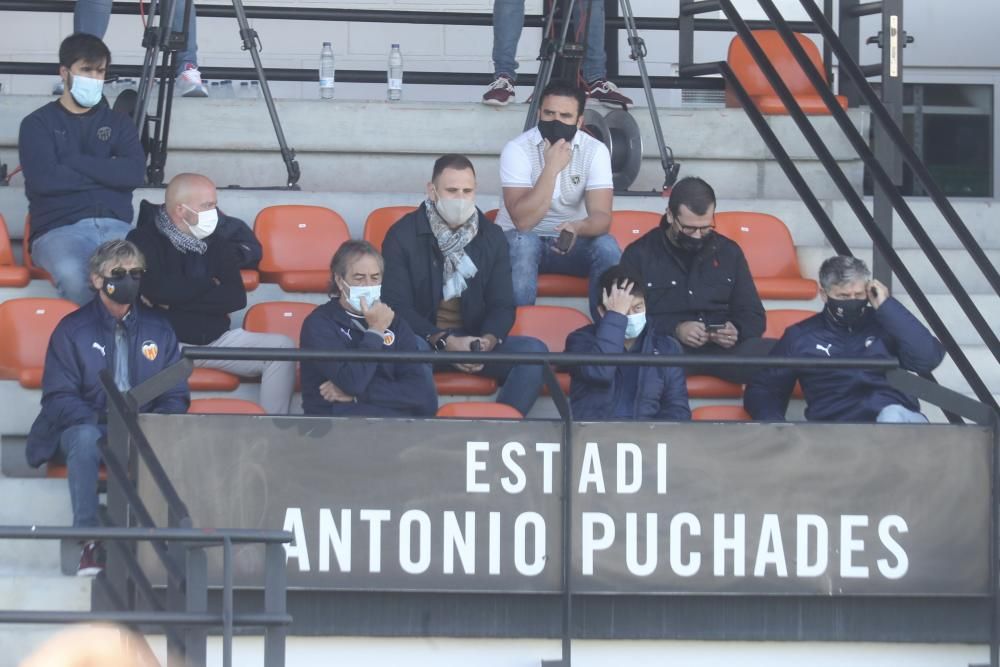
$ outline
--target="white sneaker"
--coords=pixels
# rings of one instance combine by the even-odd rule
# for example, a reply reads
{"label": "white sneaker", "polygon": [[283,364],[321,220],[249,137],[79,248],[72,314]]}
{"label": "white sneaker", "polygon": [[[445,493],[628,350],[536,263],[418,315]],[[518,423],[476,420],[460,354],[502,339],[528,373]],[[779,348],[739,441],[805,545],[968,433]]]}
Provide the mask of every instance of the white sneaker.
{"label": "white sneaker", "polygon": [[188,64],[183,72],[175,78],[175,94],[185,97],[208,97],[208,92],[202,81],[199,70],[193,64]]}

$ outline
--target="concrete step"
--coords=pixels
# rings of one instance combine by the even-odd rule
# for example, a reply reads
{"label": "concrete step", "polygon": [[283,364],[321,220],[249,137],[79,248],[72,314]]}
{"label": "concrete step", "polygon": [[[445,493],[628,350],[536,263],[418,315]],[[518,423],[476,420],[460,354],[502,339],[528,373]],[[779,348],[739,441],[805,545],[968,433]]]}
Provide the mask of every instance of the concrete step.
{"label": "concrete step", "polygon": [[[454,152],[468,155],[476,164],[481,188],[499,192],[498,157],[505,143],[522,132],[526,109],[521,104],[497,109],[477,103],[331,101],[278,99],[276,104],[285,136],[296,151],[302,173],[301,186],[310,190],[383,191],[388,182],[405,191],[421,191],[429,176],[431,161],[441,154]],[[247,186],[284,185],[287,171],[277,151],[277,141],[262,100],[212,99],[178,99],[174,105],[167,178],[182,171],[199,171],[222,183],[237,183]],[[658,114],[676,158],[684,164],[684,174],[698,174],[718,185],[720,196],[750,198],[793,197],[793,190],[741,109],[658,109]],[[837,196],[836,190],[788,116],[772,116],[767,120],[820,198]],[[52,99],[40,96],[10,95],[0,98],[0,151],[14,150],[20,119]],[[637,110],[634,114],[644,145],[642,166],[633,190],[660,190],[664,181],[648,112]],[[861,186],[861,163],[830,117],[812,118],[852,182]],[[866,134],[868,118],[866,109],[850,109],[855,124]]]}
{"label": "concrete step", "polygon": [[[0,577],[0,610],[38,610],[89,611],[92,579],[80,577],[15,575]],[[50,637],[62,630],[64,626],[52,625],[0,624],[0,667],[15,667]]]}
{"label": "concrete step", "polygon": [[[63,479],[23,479],[0,476],[0,525],[71,526],[72,515],[67,484]],[[61,567],[61,545],[59,540],[4,540],[2,544],[3,557],[0,561],[0,579],[28,575],[52,575],[59,572]]]}

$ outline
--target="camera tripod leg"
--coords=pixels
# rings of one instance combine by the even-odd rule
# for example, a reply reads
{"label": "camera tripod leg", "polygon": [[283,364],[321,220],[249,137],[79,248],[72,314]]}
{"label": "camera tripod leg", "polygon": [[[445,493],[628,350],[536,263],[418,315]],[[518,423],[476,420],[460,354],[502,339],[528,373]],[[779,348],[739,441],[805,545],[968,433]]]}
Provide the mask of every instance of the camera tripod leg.
{"label": "camera tripod leg", "polygon": [[645,62],[646,48],[644,40],[638,33],[630,0],[620,0],[629,45],[631,50],[630,57],[637,62],[648,107],[650,112],[653,131],[656,139],[660,157],[661,165],[664,171],[665,179],[663,188],[664,192],[668,191],[676,181],[680,166],[674,159],[671,148],[666,145],[655,102]]}

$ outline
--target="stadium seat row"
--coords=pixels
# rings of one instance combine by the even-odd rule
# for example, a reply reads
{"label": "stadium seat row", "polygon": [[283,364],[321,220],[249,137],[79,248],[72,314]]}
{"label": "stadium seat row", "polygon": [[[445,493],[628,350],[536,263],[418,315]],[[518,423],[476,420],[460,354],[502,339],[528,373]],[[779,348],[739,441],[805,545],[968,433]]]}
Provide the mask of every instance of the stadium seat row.
{"label": "stadium seat row", "polygon": [[[338,247],[350,237],[348,226],[338,213],[325,207],[300,205],[281,205],[264,208],[256,217],[253,230],[264,248],[258,271],[243,270],[244,285],[251,291],[262,282],[278,284],[285,292],[325,293],[328,288],[330,259]],[[747,258],[757,288],[762,298],[809,300],[817,295],[817,283],[801,275],[793,241],[787,227],[775,216],[753,212],[721,212],[716,214],[717,231],[739,244]],[[49,279],[45,272],[31,264],[30,254],[25,253],[25,266],[16,266],[5,224],[0,215],[0,286],[23,287],[32,279]],[[653,211],[613,211],[611,232],[622,249],[660,223],[660,214]],[[390,225],[415,208],[410,206],[391,206],[377,209],[367,216],[363,237],[379,249]],[[586,278],[557,275],[539,276],[538,294],[544,297],[584,297],[588,294]],[[30,238],[30,220],[25,221],[25,239]],[[491,210],[486,215],[492,218],[497,211]]]}

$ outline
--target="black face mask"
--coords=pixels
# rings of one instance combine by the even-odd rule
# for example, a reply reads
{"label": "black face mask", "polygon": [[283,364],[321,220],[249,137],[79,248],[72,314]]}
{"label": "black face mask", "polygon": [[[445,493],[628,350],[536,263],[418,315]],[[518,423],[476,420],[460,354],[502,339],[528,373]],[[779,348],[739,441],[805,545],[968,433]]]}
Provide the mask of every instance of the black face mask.
{"label": "black face mask", "polygon": [[856,325],[864,318],[868,311],[869,303],[867,299],[840,299],[828,298],[826,304],[825,308],[831,319],[837,324],[852,328]]}
{"label": "black face mask", "polygon": [[710,239],[712,234],[698,237],[691,236],[677,232],[674,238],[675,245],[683,252],[693,255],[700,253]]}
{"label": "black face mask", "polygon": [[110,277],[103,278],[102,292],[106,295],[113,301],[119,304],[126,305],[133,304],[139,295],[140,279],[127,274],[120,278]]}
{"label": "black face mask", "polygon": [[572,141],[578,129],[575,124],[568,124],[555,120],[550,120],[546,121],[539,121],[537,126],[543,138],[551,144],[555,144],[558,140],[563,139],[568,143]]}

